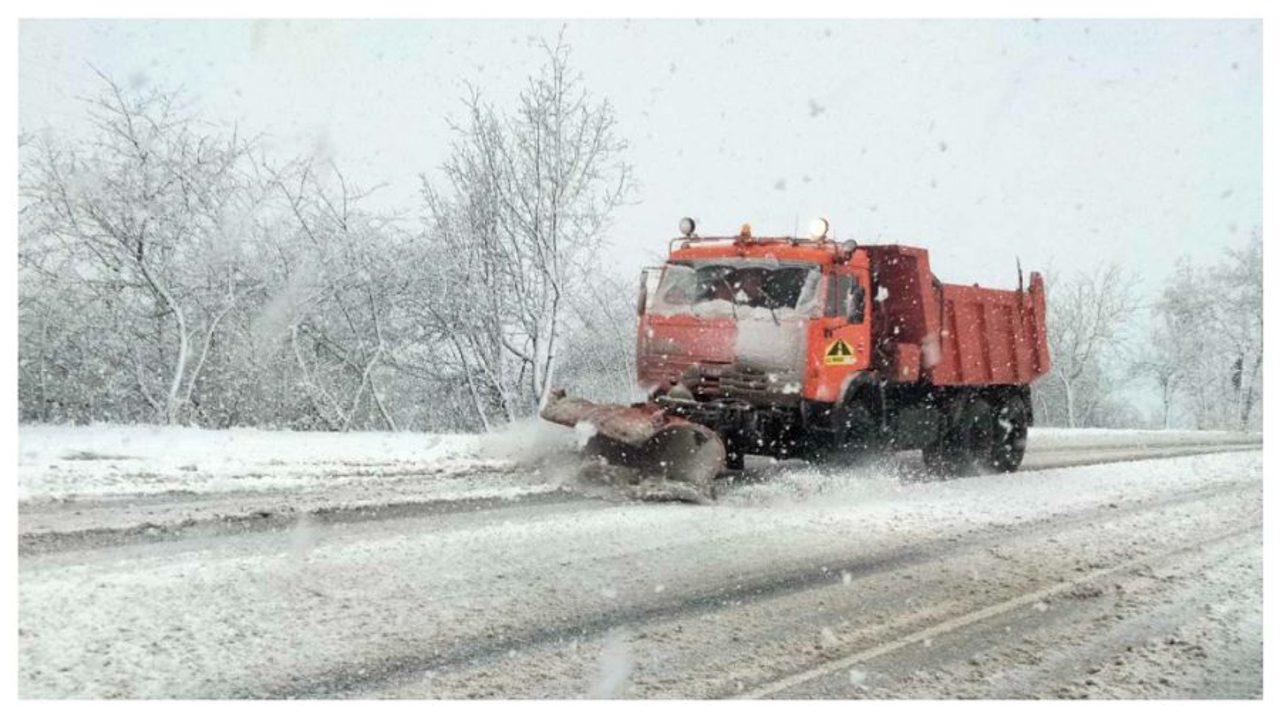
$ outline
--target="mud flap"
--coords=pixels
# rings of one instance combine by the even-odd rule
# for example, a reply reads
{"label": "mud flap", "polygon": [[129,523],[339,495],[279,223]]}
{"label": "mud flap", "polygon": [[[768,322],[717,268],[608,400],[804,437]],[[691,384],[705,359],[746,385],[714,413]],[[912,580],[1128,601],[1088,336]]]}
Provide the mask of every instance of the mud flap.
{"label": "mud flap", "polygon": [[562,391],[555,391],[539,414],[548,421],[575,428],[586,425],[593,434],[586,444],[585,451],[599,456],[611,464],[632,468],[640,474],[640,481],[631,492],[639,498],[650,500],[704,501],[714,499],[714,480],[725,467],[726,449],[719,436],[708,427],[667,415],[662,408],[652,404],[628,406],[598,404],[565,395]]}

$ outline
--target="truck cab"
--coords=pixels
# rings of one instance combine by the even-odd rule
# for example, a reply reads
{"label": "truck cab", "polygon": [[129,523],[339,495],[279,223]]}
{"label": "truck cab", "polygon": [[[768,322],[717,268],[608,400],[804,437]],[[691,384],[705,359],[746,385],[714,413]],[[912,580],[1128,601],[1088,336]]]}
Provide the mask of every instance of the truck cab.
{"label": "truck cab", "polygon": [[870,268],[867,254],[852,243],[839,244],[823,239],[805,241],[787,237],[754,237],[746,225],[737,237],[676,239],[665,266],[647,270],[641,284],[637,354],[638,379],[656,401],[681,416],[712,427],[728,438],[730,465],[744,451],[788,456],[799,449],[801,429],[813,423],[808,416],[839,402],[855,378],[868,372],[872,362]]}
{"label": "truck cab", "polygon": [[[866,254],[851,245],[799,245],[788,239],[766,238],[750,241],[712,242],[675,249],[664,267],[648,270],[642,284],[637,359],[640,383],[661,393],[677,384],[702,398],[720,395],[718,381],[732,364],[745,373],[761,375],[754,384],[758,400],[794,404],[801,398],[834,402],[845,380],[853,373],[870,367],[871,340],[870,275]],[[699,364],[704,371],[695,376],[688,371]]]}

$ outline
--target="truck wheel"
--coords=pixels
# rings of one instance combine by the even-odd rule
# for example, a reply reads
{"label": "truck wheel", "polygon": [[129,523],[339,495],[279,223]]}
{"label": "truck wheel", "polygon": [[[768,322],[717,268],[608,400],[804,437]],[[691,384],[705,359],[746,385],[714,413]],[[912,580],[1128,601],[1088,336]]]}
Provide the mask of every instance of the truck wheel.
{"label": "truck wheel", "polygon": [[841,442],[844,451],[856,454],[863,454],[874,453],[880,449],[882,444],[879,425],[872,411],[864,402],[855,400],[845,407],[844,430]]}
{"label": "truck wheel", "polygon": [[989,463],[992,468],[1001,472],[1013,472],[1019,467],[1024,457],[1029,423],[1029,414],[1025,402],[1019,397],[1012,397],[1002,405],[995,416],[994,433],[994,441]]}
{"label": "truck wheel", "polygon": [[950,472],[944,458],[944,453],[941,440],[935,440],[934,442],[923,447],[922,452],[922,458],[927,471],[932,474],[939,476],[947,475]]}
{"label": "truck wheel", "polygon": [[726,469],[733,471],[740,471],[744,469],[745,461],[745,455],[731,446],[726,454],[726,458],[725,465]]}
{"label": "truck wheel", "polygon": [[956,435],[949,435],[922,449],[922,455],[927,468],[931,473],[941,477],[967,476],[973,473],[972,469],[973,459],[971,453],[963,442],[963,438]]}
{"label": "truck wheel", "polygon": [[855,399],[837,410],[833,419],[833,431],[816,435],[811,455],[817,462],[843,465],[855,465],[874,458],[884,445],[879,425],[872,410],[862,401]]}
{"label": "truck wheel", "polygon": [[966,454],[960,465],[959,475],[970,476],[985,473],[988,467],[988,457],[992,455],[995,438],[995,414],[988,402],[980,398],[976,398],[969,402],[962,416],[961,426]]}
{"label": "truck wheel", "polygon": [[954,476],[970,476],[982,473],[987,469],[989,458],[993,452],[994,436],[994,414],[989,404],[981,398],[973,398],[965,401],[957,408],[940,438],[923,450],[922,455],[927,468],[933,473]]}

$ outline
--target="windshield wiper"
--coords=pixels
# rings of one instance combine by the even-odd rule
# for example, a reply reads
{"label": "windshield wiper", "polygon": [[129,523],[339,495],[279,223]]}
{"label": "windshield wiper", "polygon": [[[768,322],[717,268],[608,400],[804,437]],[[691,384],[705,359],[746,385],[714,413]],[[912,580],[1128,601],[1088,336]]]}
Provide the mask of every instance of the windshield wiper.
{"label": "windshield wiper", "polygon": [[764,306],[769,310],[775,326],[780,326],[780,321],[777,315],[774,297],[762,288],[761,293]]}
{"label": "windshield wiper", "polygon": [[772,319],[776,326],[780,326],[780,321],[776,313],[775,307],[771,304],[765,304],[769,310],[771,314]]}
{"label": "windshield wiper", "polygon": [[734,320],[736,322],[738,318],[736,311],[737,302],[733,287],[725,277],[720,277],[719,280],[725,287],[728,291],[729,295],[729,301]]}

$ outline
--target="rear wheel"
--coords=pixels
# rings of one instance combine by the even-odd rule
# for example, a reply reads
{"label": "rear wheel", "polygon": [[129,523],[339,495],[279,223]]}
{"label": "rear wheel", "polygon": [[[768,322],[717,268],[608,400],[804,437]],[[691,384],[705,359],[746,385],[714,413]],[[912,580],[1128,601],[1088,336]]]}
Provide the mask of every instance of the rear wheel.
{"label": "rear wheel", "polygon": [[936,441],[924,448],[922,455],[927,468],[935,474],[954,476],[970,476],[980,474],[987,470],[995,441],[994,423],[994,413],[989,403],[981,398],[974,397],[958,400],[958,405],[954,406],[945,427]]}
{"label": "rear wheel", "polygon": [[939,439],[930,444],[926,445],[922,450],[922,457],[927,470],[933,474],[941,476],[950,473],[948,469],[943,450],[943,442]]}
{"label": "rear wheel", "polygon": [[990,466],[998,472],[1014,472],[1020,465],[1024,457],[1030,418],[1030,412],[1024,400],[1016,396],[1010,398],[1000,406],[996,414],[993,430],[994,439],[989,461]]}

